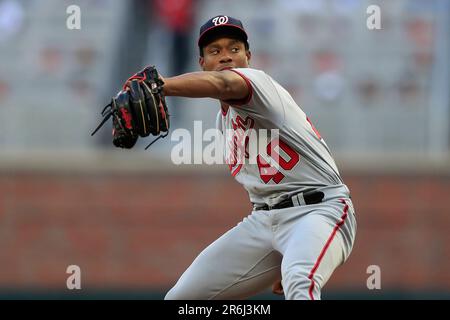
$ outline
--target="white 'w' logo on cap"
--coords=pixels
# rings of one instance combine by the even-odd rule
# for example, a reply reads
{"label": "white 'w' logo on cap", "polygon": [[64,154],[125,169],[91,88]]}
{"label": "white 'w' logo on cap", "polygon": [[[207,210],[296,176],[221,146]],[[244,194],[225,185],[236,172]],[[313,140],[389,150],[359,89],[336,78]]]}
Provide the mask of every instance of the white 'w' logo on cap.
{"label": "white 'w' logo on cap", "polygon": [[218,16],[220,17],[215,17],[212,21],[214,24],[216,26],[224,24],[226,24],[228,21],[229,20],[227,16]]}

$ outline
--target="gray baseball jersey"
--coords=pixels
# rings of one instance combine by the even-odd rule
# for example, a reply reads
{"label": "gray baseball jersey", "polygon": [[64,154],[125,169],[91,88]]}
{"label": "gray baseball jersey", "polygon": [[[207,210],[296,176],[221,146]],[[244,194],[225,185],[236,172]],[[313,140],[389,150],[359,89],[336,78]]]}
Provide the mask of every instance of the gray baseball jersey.
{"label": "gray baseball jersey", "polygon": [[[165,299],[237,299],[246,298],[263,291],[275,281],[281,278],[286,299],[321,299],[321,290],[335,269],[346,261],[353,247],[356,231],[355,213],[348,189],[343,183],[335,163],[325,142],[300,108],[285,89],[264,72],[248,68],[232,69],[242,76],[247,83],[250,93],[245,101],[228,101],[229,110],[220,110],[216,124],[223,131],[241,132],[235,135],[225,134],[225,148],[232,150],[225,153],[232,175],[246,188],[253,203],[272,206],[288,197],[295,198],[302,192],[313,189],[322,191],[324,195],[322,202],[311,204],[297,202],[295,206],[282,209],[254,209],[248,216],[202,251],[167,294]],[[258,139],[262,138],[258,129],[278,129],[277,139],[267,138],[267,145],[255,153],[248,152],[245,132],[256,130]],[[240,157],[235,154],[236,149],[243,150]]]}
{"label": "gray baseball jersey", "polygon": [[[250,89],[250,94],[247,100],[238,102],[239,107],[229,108],[226,112],[221,110],[218,116],[222,118],[218,125],[223,132],[227,130],[234,131],[238,126],[243,130],[254,129],[258,135],[260,129],[278,129],[279,135],[275,146],[272,142],[270,147],[280,160],[277,169],[265,175],[265,167],[261,162],[268,163],[267,150],[259,150],[266,154],[265,158],[261,155],[257,156],[256,164],[247,164],[253,159],[248,159],[247,163],[240,161],[234,165],[230,165],[231,172],[238,182],[242,184],[249,194],[252,203],[264,203],[272,205],[295,193],[320,187],[342,187],[343,183],[338,170],[329,149],[324,140],[306,115],[285,89],[263,71],[247,68],[233,69],[246,80]],[[232,143],[225,144],[229,147]],[[230,154],[229,150],[226,154]]]}

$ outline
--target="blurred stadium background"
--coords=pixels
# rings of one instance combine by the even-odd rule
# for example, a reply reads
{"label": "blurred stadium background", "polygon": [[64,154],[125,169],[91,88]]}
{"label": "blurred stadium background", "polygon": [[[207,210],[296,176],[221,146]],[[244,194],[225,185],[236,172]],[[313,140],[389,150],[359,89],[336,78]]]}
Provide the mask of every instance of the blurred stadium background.
{"label": "blurred stadium background", "polygon": [[[160,299],[202,249],[249,213],[250,208],[245,191],[230,177],[226,166],[172,165],[169,160],[172,143],[168,137],[145,152],[143,148],[148,141],[142,141],[131,153],[114,149],[110,142],[110,131],[105,129],[93,139],[89,134],[100,118],[99,112],[127,77],[146,65],[154,63],[165,77],[198,69],[197,35],[200,25],[211,16],[224,13],[242,19],[249,34],[254,67],[265,70],[287,88],[317,126],[335,155],[345,181],[351,188],[358,219],[357,241],[349,261],[337,270],[323,292],[323,298],[385,299],[450,298],[450,137],[449,66],[450,2],[445,0],[157,0],[0,0],[0,298],[135,298]],[[202,120],[204,129],[214,127],[217,108],[212,99],[169,99],[173,117],[173,128],[193,129],[193,120]],[[366,8],[373,3],[381,7],[382,30],[368,30]],[[68,265],[80,265],[82,289],[70,291],[66,287]],[[68,30],[66,8],[73,4],[81,7],[81,30]],[[381,290],[369,290],[366,285],[370,264],[381,268]],[[258,297],[265,299],[276,298],[268,292]]]}

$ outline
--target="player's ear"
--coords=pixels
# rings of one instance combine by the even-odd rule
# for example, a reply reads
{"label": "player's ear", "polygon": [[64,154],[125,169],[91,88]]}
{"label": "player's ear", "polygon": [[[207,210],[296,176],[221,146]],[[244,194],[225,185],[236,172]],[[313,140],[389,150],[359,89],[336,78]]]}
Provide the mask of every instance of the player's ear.
{"label": "player's ear", "polygon": [[246,50],[246,54],[248,65],[250,63],[251,57],[252,55],[250,50]]}
{"label": "player's ear", "polygon": [[203,71],[205,71],[204,66],[205,65],[205,61],[204,57],[200,56],[199,59],[199,64],[201,67]]}

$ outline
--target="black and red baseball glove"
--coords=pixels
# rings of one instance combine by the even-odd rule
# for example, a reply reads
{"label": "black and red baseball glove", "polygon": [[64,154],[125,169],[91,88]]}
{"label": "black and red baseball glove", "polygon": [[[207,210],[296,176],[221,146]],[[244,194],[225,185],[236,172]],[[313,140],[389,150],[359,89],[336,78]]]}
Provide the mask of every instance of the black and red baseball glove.
{"label": "black and red baseball glove", "polygon": [[91,135],[94,135],[111,116],[112,118],[112,127],[113,144],[117,147],[131,149],[136,143],[138,137],[146,137],[150,135],[158,136],[146,149],[154,142],[158,139],[167,136],[170,126],[168,110],[163,92],[163,82],[154,66],[149,66],[128,79],[122,89],[103,110],[101,114],[104,118]]}

